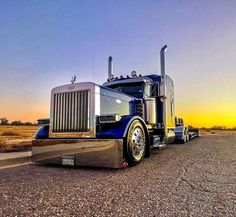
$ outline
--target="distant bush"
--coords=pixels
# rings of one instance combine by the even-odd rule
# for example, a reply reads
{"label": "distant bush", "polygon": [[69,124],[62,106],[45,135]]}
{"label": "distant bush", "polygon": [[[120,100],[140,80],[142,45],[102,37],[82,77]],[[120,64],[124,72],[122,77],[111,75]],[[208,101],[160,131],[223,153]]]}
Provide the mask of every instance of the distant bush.
{"label": "distant bush", "polygon": [[215,130],[236,130],[236,127],[233,127],[229,128],[225,126],[219,126],[221,125],[217,126],[217,125],[212,127],[206,128],[208,127],[202,127],[199,129],[208,131]]}
{"label": "distant bush", "polygon": [[1,118],[0,119],[0,125],[8,125],[9,123],[8,119],[4,117],[3,117]]}
{"label": "distant bush", "polygon": [[204,127],[199,128],[202,130],[208,130],[208,128]]}
{"label": "distant bush", "polygon": [[12,131],[6,131],[1,134],[3,136],[19,136],[20,134],[16,132]]}
{"label": "distant bush", "polygon": [[27,126],[33,126],[34,124],[30,122],[25,122],[24,125]]}
{"label": "distant bush", "polygon": [[27,121],[29,122],[23,122],[19,120],[17,120],[10,122],[9,121],[6,117],[0,117],[0,126],[6,126],[10,125],[15,126],[38,126],[38,122],[32,122],[34,123]]}
{"label": "distant bush", "polygon": [[23,126],[25,124],[23,122],[19,121],[15,121],[11,122],[11,125],[18,126]]}
{"label": "distant bush", "polygon": [[216,126],[218,125],[212,127],[209,129],[214,130],[226,130],[228,128],[224,126]]}

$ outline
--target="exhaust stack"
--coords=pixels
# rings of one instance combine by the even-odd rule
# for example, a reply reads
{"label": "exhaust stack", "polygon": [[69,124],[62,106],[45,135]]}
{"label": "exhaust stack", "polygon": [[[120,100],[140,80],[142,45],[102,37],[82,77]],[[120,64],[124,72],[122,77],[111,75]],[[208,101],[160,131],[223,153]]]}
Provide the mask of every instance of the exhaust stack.
{"label": "exhaust stack", "polygon": [[165,47],[164,45],[160,51],[160,59],[161,73],[162,77],[165,77],[165,53],[167,49],[167,45],[165,45]]}
{"label": "exhaust stack", "polygon": [[162,103],[162,115],[161,122],[163,123],[164,129],[164,138],[166,139],[168,138],[167,121],[167,104],[166,99],[167,101],[166,90],[166,82],[165,65],[165,53],[167,49],[167,45],[164,45],[160,51],[160,58],[161,76],[161,84],[160,93],[161,97],[160,100]]}
{"label": "exhaust stack", "polygon": [[111,55],[108,59],[108,78],[109,80],[113,80],[114,79],[113,68],[113,61]]}

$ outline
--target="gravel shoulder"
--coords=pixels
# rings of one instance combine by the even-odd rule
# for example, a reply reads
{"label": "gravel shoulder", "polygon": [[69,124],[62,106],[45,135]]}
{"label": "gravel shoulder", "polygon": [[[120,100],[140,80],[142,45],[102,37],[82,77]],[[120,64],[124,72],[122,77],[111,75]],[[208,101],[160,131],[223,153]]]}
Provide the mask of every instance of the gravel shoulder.
{"label": "gravel shoulder", "polygon": [[216,136],[205,136],[196,139],[184,145],[178,144],[169,145],[166,149],[153,151],[151,158],[145,159],[140,165],[130,168],[116,170],[112,169],[90,168],[71,168],[47,166],[32,164],[19,167],[0,170],[0,216],[182,216],[236,216],[236,135],[228,136],[214,135]]}

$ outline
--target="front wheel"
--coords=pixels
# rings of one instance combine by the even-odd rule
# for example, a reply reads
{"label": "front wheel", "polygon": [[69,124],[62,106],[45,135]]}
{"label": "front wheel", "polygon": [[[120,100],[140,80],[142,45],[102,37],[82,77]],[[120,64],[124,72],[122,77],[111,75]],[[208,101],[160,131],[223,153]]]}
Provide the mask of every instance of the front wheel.
{"label": "front wheel", "polygon": [[125,157],[128,163],[132,166],[138,164],[143,158],[145,154],[146,144],[146,137],[144,128],[142,124],[139,120],[134,120],[136,121],[133,121],[129,128],[126,139],[125,144]]}

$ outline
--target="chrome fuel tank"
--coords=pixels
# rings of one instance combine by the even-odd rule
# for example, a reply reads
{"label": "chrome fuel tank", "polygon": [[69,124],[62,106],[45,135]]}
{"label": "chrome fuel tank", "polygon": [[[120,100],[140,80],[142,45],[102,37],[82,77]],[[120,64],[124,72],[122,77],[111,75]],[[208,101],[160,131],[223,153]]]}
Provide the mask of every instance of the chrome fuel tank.
{"label": "chrome fuel tank", "polygon": [[147,98],[145,99],[146,115],[146,122],[149,124],[155,124],[156,122],[156,105],[155,98]]}

